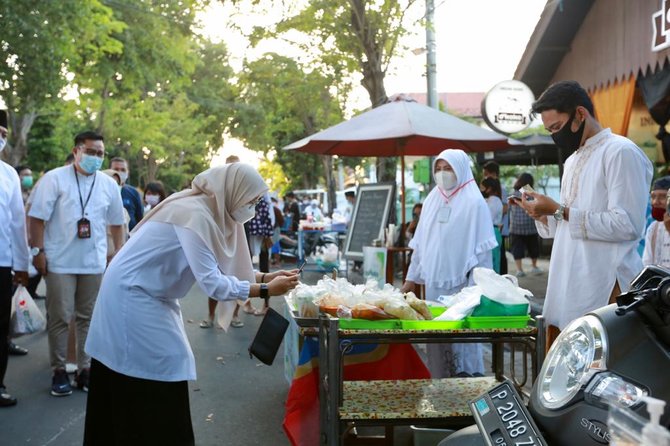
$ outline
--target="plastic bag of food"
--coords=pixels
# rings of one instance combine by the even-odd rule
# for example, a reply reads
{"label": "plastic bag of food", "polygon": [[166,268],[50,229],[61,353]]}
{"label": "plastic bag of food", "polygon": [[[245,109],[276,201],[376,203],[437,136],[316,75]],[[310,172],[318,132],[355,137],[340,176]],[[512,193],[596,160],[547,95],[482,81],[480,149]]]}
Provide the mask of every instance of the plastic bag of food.
{"label": "plastic bag of food", "polygon": [[396,318],[392,315],[387,312],[376,306],[362,303],[358,304],[351,308],[351,313],[354,319],[359,319],[376,320],[391,319]]}
{"label": "plastic bag of food", "polygon": [[470,315],[476,306],[480,304],[482,289],[478,286],[464,288],[457,294],[450,296],[440,296],[438,299],[441,303],[448,307],[446,311],[434,319],[435,320],[452,321],[461,320]]}
{"label": "plastic bag of food", "polygon": [[422,320],[425,318],[416,311],[403,299],[389,298],[383,302],[382,307],[385,312],[394,316],[402,320]]}
{"label": "plastic bag of food", "polygon": [[484,268],[475,268],[473,272],[473,277],[474,281],[481,289],[481,293],[492,300],[505,305],[529,304],[528,296],[532,296],[531,292],[525,289],[518,287],[507,278],[499,275],[490,269]]}
{"label": "plastic bag of food", "polygon": [[405,295],[405,299],[408,304],[426,320],[432,320],[433,316],[426,302],[417,298],[413,292],[410,292]]}

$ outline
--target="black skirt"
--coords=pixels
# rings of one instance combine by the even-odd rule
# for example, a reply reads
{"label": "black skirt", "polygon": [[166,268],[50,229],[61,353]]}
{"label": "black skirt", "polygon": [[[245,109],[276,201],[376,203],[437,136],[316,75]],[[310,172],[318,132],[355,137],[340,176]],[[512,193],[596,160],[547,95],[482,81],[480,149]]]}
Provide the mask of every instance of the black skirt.
{"label": "black skirt", "polygon": [[92,358],[83,444],[89,446],[121,445],[125,446],[144,445],[162,445],[189,446],[194,445],[194,436],[192,426],[187,381],[173,382],[156,381],[130,377],[116,372]]}

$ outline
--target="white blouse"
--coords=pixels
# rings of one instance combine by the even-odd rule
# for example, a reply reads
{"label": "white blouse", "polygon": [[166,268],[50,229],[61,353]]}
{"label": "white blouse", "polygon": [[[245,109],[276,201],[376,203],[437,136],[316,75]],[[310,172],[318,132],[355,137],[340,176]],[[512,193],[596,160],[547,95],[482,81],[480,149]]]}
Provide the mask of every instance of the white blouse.
{"label": "white blouse", "polygon": [[206,295],[221,301],[243,299],[249,296],[250,285],[249,281],[241,281],[220,271],[214,255],[195,232],[169,223],[147,222],[128,241],[110,264],[103,278],[92,318],[85,349],[88,354],[118,373],[139,378],[170,382],[196,379],[195,362],[185,331],[178,299],[184,297],[196,281]]}

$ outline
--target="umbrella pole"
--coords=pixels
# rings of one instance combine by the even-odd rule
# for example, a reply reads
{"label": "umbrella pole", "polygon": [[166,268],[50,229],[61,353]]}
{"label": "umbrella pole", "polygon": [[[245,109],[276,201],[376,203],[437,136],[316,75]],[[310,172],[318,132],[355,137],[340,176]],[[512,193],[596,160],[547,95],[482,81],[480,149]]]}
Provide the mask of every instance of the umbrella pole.
{"label": "umbrella pole", "polygon": [[404,230],[405,226],[405,170],[405,162],[404,155],[401,155],[401,195],[401,224],[402,222],[401,230],[405,231]]}

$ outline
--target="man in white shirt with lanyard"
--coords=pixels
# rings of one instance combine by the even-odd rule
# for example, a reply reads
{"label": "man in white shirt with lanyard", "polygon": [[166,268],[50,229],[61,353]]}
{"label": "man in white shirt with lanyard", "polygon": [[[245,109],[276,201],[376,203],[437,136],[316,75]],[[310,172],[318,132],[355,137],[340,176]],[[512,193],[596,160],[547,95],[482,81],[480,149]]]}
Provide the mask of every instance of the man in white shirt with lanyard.
{"label": "man in white shirt with lanyard", "polygon": [[102,165],[105,153],[103,137],[95,132],[84,132],[75,137],[73,152],[75,158],[73,164],[51,170],[44,175],[35,194],[29,214],[31,218],[30,231],[34,266],[45,277],[47,288],[47,328],[49,341],[50,361],[53,372],[51,395],[64,396],[73,393],[65,368],[69,321],[75,316],[77,340],[78,362],[77,386],[84,391],[88,390],[90,358],[83,350],[96,297],[107,262],[107,226],[110,226],[116,253],[124,243],[122,227],[124,221],[123,206],[118,185],[111,177],[97,172]]}
{"label": "man in white shirt with lanyard", "polygon": [[[18,400],[6,392],[4,380],[8,359],[9,350],[8,339],[13,291],[13,285],[17,282],[27,287],[29,259],[23,202],[19,177],[15,169],[0,160],[0,222],[3,222],[0,226],[0,407],[14,406]],[[7,130],[3,122],[0,126],[0,153],[4,150],[7,140]]]}
{"label": "man in white shirt with lanyard", "polygon": [[588,312],[612,302],[619,293],[628,290],[630,282],[643,267],[636,249],[645,229],[645,212],[652,175],[652,164],[642,150],[627,138],[612,133],[610,129],[603,129],[594,116],[594,107],[586,91],[576,81],[562,81],[550,86],[533,105],[533,112],[541,114],[542,121],[557,146],[568,151],[575,151],[566,161],[561,185],[560,204],[546,196],[532,192],[524,194],[520,204],[536,222],[539,235],[544,238],[554,238],[543,314],[548,325],[547,348],[569,322]]}

